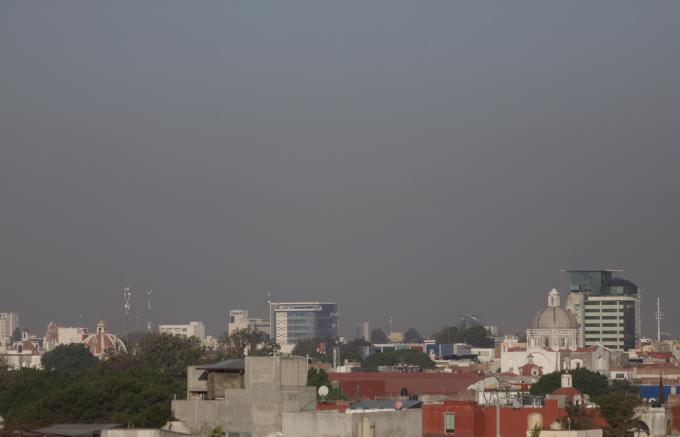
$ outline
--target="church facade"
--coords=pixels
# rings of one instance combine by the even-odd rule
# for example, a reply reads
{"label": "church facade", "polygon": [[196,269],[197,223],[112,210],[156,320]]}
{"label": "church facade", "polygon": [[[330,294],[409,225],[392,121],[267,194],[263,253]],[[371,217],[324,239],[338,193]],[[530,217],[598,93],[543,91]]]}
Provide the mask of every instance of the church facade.
{"label": "church facade", "polygon": [[517,344],[502,344],[501,349],[501,372],[508,372],[520,374],[524,368],[538,366],[543,374],[557,371],[568,370],[584,367],[596,371],[605,372],[609,369],[610,357],[610,351],[600,345],[584,348],[578,321],[572,313],[560,306],[560,293],[554,287],[548,294],[548,305],[541,310],[535,315],[527,332],[527,340],[525,345]]}

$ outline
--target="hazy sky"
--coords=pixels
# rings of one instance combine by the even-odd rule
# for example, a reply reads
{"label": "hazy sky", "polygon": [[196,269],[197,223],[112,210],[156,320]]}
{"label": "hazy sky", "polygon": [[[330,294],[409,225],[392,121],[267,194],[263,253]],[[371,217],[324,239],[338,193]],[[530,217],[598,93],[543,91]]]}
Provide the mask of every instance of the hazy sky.
{"label": "hazy sky", "polygon": [[274,300],[329,300],[339,302],[342,332],[349,334],[360,319],[385,328],[390,314],[399,330],[414,326],[426,333],[457,321],[459,313],[473,312],[509,331],[525,328],[555,282],[566,300],[567,279],[560,269],[618,267],[643,290],[644,333],[651,336],[655,299],[661,297],[667,314],[663,327],[680,336],[680,319],[671,317],[680,302],[677,274],[680,245],[680,1],[461,2],[457,1],[70,1],[5,0],[0,7],[0,311],[19,311],[23,325],[42,334],[50,319],[66,326],[106,319],[115,330],[122,327],[122,286],[154,289],[154,321],[168,323],[204,320],[211,335],[223,332],[228,310],[238,305],[264,317],[268,289]]}

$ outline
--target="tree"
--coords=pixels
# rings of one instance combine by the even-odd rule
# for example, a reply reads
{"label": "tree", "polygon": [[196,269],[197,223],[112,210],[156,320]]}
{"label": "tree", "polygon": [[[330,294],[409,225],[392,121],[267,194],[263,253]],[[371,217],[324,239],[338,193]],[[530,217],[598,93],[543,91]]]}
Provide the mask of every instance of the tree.
{"label": "tree", "polygon": [[362,353],[361,352],[361,348],[370,346],[372,344],[362,339],[356,339],[346,343],[341,346],[341,360],[343,361],[348,360],[357,362],[361,362]]}
{"label": "tree", "polygon": [[[585,368],[579,368],[570,372],[572,376],[573,386],[584,394],[588,394],[593,399],[609,393],[610,389],[607,377],[601,374],[589,370]],[[544,396],[553,392],[561,386],[561,372],[554,372],[544,375],[532,386],[531,391],[532,395]]]}
{"label": "tree", "polygon": [[662,406],[666,401],[665,387],[664,386],[663,379],[661,375],[659,375],[659,382],[658,389],[657,402],[658,406]]}
{"label": "tree", "polygon": [[486,329],[482,326],[476,325],[478,326],[472,326],[466,329],[453,326],[445,327],[439,331],[435,332],[433,336],[437,343],[442,344],[465,343],[475,347],[494,347],[495,343],[493,339],[489,337]]}
{"label": "tree", "polygon": [[371,333],[370,338],[371,343],[376,344],[383,344],[388,342],[389,341],[387,336],[383,330],[379,328],[375,328],[377,329],[373,329]]}
{"label": "tree", "polygon": [[567,402],[565,409],[566,415],[560,419],[563,428],[574,430],[584,430],[596,428],[595,417],[592,409],[588,409],[584,405],[571,402]]}
{"label": "tree", "polygon": [[438,331],[433,334],[435,341],[439,344],[452,344],[458,342],[459,336],[459,331],[458,327],[454,326],[448,326],[450,327],[445,327]]}
{"label": "tree", "polygon": [[325,340],[317,338],[305,338],[307,339],[302,339],[297,342],[292,351],[292,355],[307,356],[317,362],[332,362],[332,350],[333,344],[331,340]]}
{"label": "tree", "polygon": [[147,334],[138,341],[131,358],[136,367],[149,368],[154,368],[161,372],[165,372],[182,377],[186,377],[186,370],[189,365],[201,363],[204,355],[204,348],[202,347],[199,339],[195,337],[185,337],[165,333],[161,334]]}
{"label": "tree", "polygon": [[329,387],[329,393],[326,397],[326,399],[331,400],[340,400],[344,399],[342,392],[338,389],[332,386],[327,373],[322,369],[313,368],[309,368],[308,373],[308,386],[314,386],[318,392],[319,387],[324,386]]}
{"label": "tree", "polygon": [[474,347],[482,347],[487,348],[494,347],[495,343],[493,339],[488,336],[488,331],[482,326],[472,326],[462,332],[462,338],[463,342],[470,345]]}
{"label": "tree", "polygon": [[241,358],[247,356],[262,356],[273,355],[280,350],[280,346],[267,338],[265,334],[258,330],[250,328],[238,329],[228,335],[223,336],[220,342],[225,353],[226,357],[236,357]]}
{"label": "tree", "polygon": [[421,343],[423,342],[423,338],[421,334],[414,328],[409,328],[404,334],[404,341],[408,343]]}
{"label": "tree", "polygon": [[605,430],[607,435],[611,437],[625,437],[629,431],[635,429],[639,421],[637,415],[637,409],[641,404],[641,400],[639,396],[613,391],[605,395],[598,397],[595,402],[599,405],[600,414],[607,422],[609,426]]}
{"label": "tree", "polygon": [[83,344],[69,344],[67,345],[59,345],[52,350],[44,354],[41,358],[41,362],[44,368],[48,370],[52,370],[73,372],[77,372],[85,370],[95,365],[98,361]]}
{"label": "tree", "polygon": [[405,349],[401,350],[391,351],[371,355],[364,360],[363,367],[365,370],[372,371],[377,371],[379,366],[386,366],[409,365],[418,366],[424,369],[430,369],[434,368],[434,363],[427,354],[415,349]]}

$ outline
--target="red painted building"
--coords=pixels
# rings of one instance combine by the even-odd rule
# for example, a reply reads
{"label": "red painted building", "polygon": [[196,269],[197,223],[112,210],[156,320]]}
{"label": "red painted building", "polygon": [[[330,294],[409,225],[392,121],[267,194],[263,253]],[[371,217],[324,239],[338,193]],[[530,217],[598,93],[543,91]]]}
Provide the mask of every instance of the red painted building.
{"label": "red painted building", "polygon": [[332,381],[337,381],[342,392],[349,399],[373,399],[399,395],[402,389],[406,389],[409,395],[437,394],[446,395],[454,395],[483,380],[485,376],[475,373],[413,372],[352,372],[350,373],[330,373],[328,378]]}
{"label": "red painted building", "polygon": [[[423,437],[442,437],[446,436],[469,437],[496,437],[496,408],[482,406],[470,401],[445,401],[440,404],[428,404],[422,405],[423,430]],[[558,407],[557,401],[547,400],[543,408],[523,408],[501,407],[500,412],[500,424],[502,437],[526,437],[528,425],[528,416],[532,413],[540,413],[543,417],[543,423],[545,427],[565,415],[565,410]]]}

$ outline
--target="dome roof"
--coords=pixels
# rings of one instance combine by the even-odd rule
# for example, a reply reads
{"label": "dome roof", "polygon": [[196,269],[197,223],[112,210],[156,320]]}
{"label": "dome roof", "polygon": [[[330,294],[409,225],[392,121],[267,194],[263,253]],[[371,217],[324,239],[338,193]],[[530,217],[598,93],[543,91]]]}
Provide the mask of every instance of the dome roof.
{"label": "dome roof", "polygon": [[533,329],[578,329],[579,325],[575,316],[560,306],[560,298],[559,291],[554,288],[548,293],[548,306],[547,306],[536,314],[532,322],[531,327]]}
{"label": "dome roof", "polygon": [[532,322],[531,327],[533,329],[578,329],[578,322],[574,315],[562,308],[557,306],[547,306],[536,314]]}

